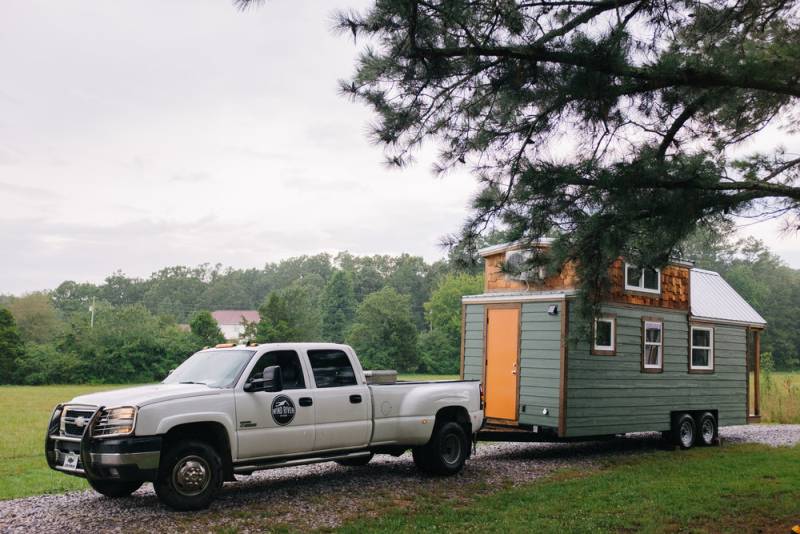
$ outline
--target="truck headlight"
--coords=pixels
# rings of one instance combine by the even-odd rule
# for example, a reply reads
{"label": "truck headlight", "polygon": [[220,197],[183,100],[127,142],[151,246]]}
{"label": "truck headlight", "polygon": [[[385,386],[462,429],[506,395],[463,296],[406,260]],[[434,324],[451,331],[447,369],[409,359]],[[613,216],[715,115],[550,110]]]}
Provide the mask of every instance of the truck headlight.
{"label": "truck headlight", "polygon": [[107,437],[129,435],[134,431],[137,413],[137,408],[128,406],[108,409],[104,410],[97,422],[91,434],[95,437]]}

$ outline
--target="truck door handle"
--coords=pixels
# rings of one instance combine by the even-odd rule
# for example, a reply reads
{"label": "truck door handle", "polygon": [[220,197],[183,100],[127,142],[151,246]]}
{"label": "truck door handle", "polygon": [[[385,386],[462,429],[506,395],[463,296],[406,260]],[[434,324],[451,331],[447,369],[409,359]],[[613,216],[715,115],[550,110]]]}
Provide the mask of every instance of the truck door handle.
{"label": "truck door handle", "polygon": [[299,397],[299,402],[300,406],[306,407],[314,405],[313,404],[313,399],[309,397],[301,397],[300,399]]}
{"label": "truck door handle", "polygon": [[357,404],[362,402],[362,398],[361,395],[356,395],[358,394],[354,395],[350,395],[349,399],[351,404]]}

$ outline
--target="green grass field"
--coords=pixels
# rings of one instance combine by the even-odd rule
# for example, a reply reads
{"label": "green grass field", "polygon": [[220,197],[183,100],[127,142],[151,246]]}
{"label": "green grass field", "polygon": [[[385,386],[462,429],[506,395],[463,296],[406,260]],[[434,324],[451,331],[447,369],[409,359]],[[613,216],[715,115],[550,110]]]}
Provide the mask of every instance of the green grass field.
{"label": "green grass field", "polygon": [[[43,454],[45,429],[54,406],[82,394],[132,386],[128,385],[66,385],[62,386],[0,386],[0,419],[4,425],[4,431],[0,433],[0,500],[46,493],[54,493],[89,488],[83,479],[62,474],[49,469]],[[450,375],[400,375],[402,380],[436,380],[454,378]]]}
{"label": "green grass field", "polygon": [[48,420],[55,405],[81,394],[130,386],[108,385],[69,385],[65,386],[0,386],[0,421],[3,421],[3,432],[0,432],[0,500],[44,493],[56,493],[89,487],[83,479],[64,475],[51,470],[47,467],[43,452],[45,432]]}
{"label": "green grass field", "polygon": [[664,451],[612,457],[601,469],[587,471],[562,470],[543,480],[515,488],[486,493],[485,488],[465,488],[454,495],[418,495],[415,500],[400,507],[387,506],[388,513],[344,525],[342,532],[498,532],[502,533],[529,532],[646,532],[659,533],[688,532],[790,532],[790,528],[800,522],[800,446],[776,449],[755,445],[737,445],[718,448],[699,448],[688,451]]}
{"label": "green grass field", "polygon": [[[0,435],[0,500],[44,493],[56,493],[88,487],[82,479],[68,476],[50,470],[46,465],[43,454],[44,432],[53,406],[81,394],[129,386],[95,385],[71,385],[67,386],[0,386],[0,419],[4,424],[4,430]],[[800,373],[772,373],[768,381],[762,378],[762,404],[763,422],[800,423]],[[400,375],[402,380],[433,380],[455,378],[450,375]]]}

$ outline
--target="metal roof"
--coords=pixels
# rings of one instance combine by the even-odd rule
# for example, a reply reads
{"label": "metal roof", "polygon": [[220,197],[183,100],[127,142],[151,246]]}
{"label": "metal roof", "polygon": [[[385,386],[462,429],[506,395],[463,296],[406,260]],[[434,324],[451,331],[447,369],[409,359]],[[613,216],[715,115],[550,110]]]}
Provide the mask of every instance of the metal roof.
{"label": "metal roof", "polygon": [[[555,240],[554,238],[543,237],[532,242],[520,240],[489,246],[482,248],[477,251],[481,257],[485,257],[496,254],[513,250],[526,249],[536,246],[545,247],[550,247]],[[687,267],[694,267],[694,262],[690,260],[674,257],[670,257],[669,264],[679,265]]]}
{"label": "metal roof", "polygon": [[528,242],[521,240],[489,246],[482,248],[477,251],[480,256],[483,257],[514,249],[524,248],[532,246],[550,246],[555,239],[549,238],[541,238],[533,242]]}
{"label": "metal roof", "polygon": [[546,301],[558,300],[575,295],[577,291],[571,290],[549,290],[547,291],[499,292],[486,293],[477,295],[467,295],[462,297],[462,302],[466,304],[531,301],[543,300]]}
{"label": "metal roof", "polygon": [[747,324],[761,326],[767,325],[765,319],[754,309],[716,272],[694,268],[690,272],[690,292],[691,314],[694,318]]}

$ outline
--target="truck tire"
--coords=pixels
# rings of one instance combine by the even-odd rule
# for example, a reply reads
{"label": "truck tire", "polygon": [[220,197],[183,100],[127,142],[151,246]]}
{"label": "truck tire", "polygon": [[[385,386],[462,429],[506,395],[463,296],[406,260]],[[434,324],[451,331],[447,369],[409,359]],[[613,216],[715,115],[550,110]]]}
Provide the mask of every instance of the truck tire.
{"label": "truck tire", "polygon": [[365,456],[349,459],[336,460],[335,463],[347,467],[359,467],[367,465],[371,460],[375,454],[369,453],[371,454]]}
{"label": "truck tire", "polygon": [[162,456],[157,479],[154,485],[155,492],[162,502],[173,509],[184,511],[198,510],[207,508],[223,484],[223,467],[220,455],[212,446],[201,441],[190,440],[177,443],[170,448]]}
{"label": "truck tire", "polygon": [[116,498],[127,497],[139,488],[144,483],[141,481],[130,481],[108,480],[102,480],[88,479],[89,485],[97,492],[109,498]]}
{"label": "truck tire", "polygon": [[697,428],[693,418],[689,413],[684,413],[679,416],[673,431],[673,435],[676,445],[683,449],[689,449],[695,444],[697,436]]}
{"label": "truck tire", "polygon": [[469,443],[466,433],[461,425],[453,421],[449,421],[435,427],[428,444],[411,449],[414,462],[421,471],[432,474],[441,475],[453,475],[462,470],[469,450]]}
{"label": "truck tire", "polygon": [[718,433],[718,425],[715,416],[709,412],[704,412],[698,420],[699,438],[699,444],[706,446],[712,446],[717,443]]}

